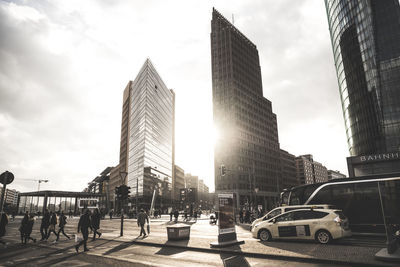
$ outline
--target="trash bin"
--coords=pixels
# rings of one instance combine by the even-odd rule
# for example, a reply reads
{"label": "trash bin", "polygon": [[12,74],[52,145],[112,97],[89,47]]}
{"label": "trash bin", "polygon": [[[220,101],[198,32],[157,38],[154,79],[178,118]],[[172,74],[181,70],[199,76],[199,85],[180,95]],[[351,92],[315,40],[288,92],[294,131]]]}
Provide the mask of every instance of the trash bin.
{"label": "trash bin", "polygon": [[182,240],[189,239],[190,237],[190,225],[182,224],[174,224],[176,225],[167,226],[167,230],[168,240]]}

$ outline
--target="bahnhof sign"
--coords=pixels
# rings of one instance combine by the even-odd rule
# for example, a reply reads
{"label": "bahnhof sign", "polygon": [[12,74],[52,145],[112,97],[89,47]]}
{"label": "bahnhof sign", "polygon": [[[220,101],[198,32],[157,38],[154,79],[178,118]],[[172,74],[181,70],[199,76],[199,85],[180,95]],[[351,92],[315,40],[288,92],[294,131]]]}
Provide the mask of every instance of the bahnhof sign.
{"label": "bahnhof sign", "polygon": [[400,152],[392,152],[388,153],[376,154],[369,155],[365,155],[350,157],[347,158],[347,162],[349,174],[349,177],[355,177],[373,175],[377,174],[400,173]]}

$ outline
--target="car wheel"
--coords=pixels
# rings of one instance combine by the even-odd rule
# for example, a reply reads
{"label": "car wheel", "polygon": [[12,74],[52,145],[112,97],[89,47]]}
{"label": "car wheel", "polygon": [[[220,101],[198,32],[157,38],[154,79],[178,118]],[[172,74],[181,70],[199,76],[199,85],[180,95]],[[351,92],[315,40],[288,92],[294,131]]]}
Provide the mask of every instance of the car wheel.
{"label": "car wheel", "polygon": [[262,229],[259,233],[259,237],[261,241],[270,241],[272,239],[271,236],[270,232],[268,230],[264,229]]}
{"label": "car wheel", "polygon": [[332,239],[331,235],[328,231],[324,230],[320,230],[316,233],[315,237],[316,241],[320,243],[321,244],[328,244]]}

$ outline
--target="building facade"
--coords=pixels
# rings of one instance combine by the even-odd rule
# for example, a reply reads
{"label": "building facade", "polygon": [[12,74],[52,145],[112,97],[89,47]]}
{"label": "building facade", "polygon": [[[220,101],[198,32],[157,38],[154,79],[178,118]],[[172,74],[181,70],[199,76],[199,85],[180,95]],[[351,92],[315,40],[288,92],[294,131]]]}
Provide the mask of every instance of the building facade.
{"label": "building facade", "polygon": [[297,175],[296,175],[299,184],[311,184],[324,182],[328,181],[328,173],[327,168],[318,162],[313,160],[313,156],[309,154],[303,155],[296,157],[296,169]]}
{"label": "building facade", "polygon": [[[395,153],[400,151],[400,6],[398,0],[371,0],[367,1],[325,0],[332,45],[342,105],[350,156],[355,158],[357,165],[359,156]],[[395,172],[391,167],[400,165],[400,161],[390,161],[377,161],[359,168],[355,171],[351,171],[352,165],[349,166],[349,175],[359,176],[364,175]],[[348,164],[354,160],[350,158]]]}
{"label": "building facade", "polygon": [[299,185],[299,181],[297,178],[296,173],[296,157],[286,151],[281,149],[280,151],[281,167],[281,171],[280,188],[282,189],[286,189]]}
{"label": "building facade", "polygon": [[199,180],[198,176],[195,176],[189,173],[185,174],[185,188],[194,188],[198,189],[199,187]]}
{"label": "building facade", "polygon": [[173,193],[175,202],[180,200],[180,189],[186,188],[185,187],[185,173],[183,169],[176,165],[174,167],[174,172],[173,187],[174,193]]}
{"label": "building facade", "polygon": [[346,175],[339,172],[340,171],[329,170],[327,171],[328,175],[328,180],[339,179],[346,178]]}
{"label": "building facade", "polygon": [[[16,206],[17,205],[18,197],[19,192],[14,189],[12,189],[6,188],[5,191],[4,204],[12,206]],[[3,186],[1,184],[0,186],[0,198],[2,197],[1,194]]]}
{"label": "building facade", "polygon": [[[162,198],[171,202],[173,169],[174,165],[175,142],[174,138],[175,104],[175,95],[173,91],[167,88],[160,76],[149,59],[147,59],[138,74],[134,81],[129,81],[123,93],[123,105],[121,129],[120,158],[119,165],[110,172],[110,191],[114,191],[115,187],[123,183],[131,187],[130,202],[139,201],[140,206],[148,208],[155,188],[159,185],[163,185],[157,192],[163,192]],[[164,185],[168,182],[167,190]]]}
{"label": "building facade", "polygon": [[[211,25],[211,52],[212,74],[213,110],[214,125],[219,133],[220,139],[215,146],[214,151],[215,186],[216,193],[230,192],[235,194],[237,207],[262,205],[272,207],[276,202],[280,189],[278,184],[280,167],[279,147],[276,116],[272,111],[271,101],[263,97],[261,71],[257,47],[221,14],[217,10],[213,9]],[[225,166],[227,171],[226,175],[222,176],[220,172],[221,164]],[[257,201],[255,201],[255,192],[258,188]]]}

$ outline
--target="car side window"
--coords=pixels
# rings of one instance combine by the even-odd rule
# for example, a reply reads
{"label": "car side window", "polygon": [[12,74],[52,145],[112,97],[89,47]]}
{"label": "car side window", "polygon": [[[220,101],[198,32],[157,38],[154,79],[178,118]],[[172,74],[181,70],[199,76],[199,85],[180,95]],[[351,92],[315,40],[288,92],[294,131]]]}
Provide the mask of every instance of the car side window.
{"label": "car side window", "polygon": [[280,214],[281,214],[281,209],[277,209],[272,211],[267,215],[266,219],[269,219],[274,217]]}
{"label": "car side window", "polygon": [[293,219],[293,213],[291,212],[289,213],[287,213],[280,216],[276,218],[276,222],[288,221],[292,221]]}
{"label": "car side window", "polygon": [[329,214],[325,212],[314,211],[311,210],[307,211],[296,211],[294,215],[294,220],[302,220],[317,219],[325,217],[325,216]]}

